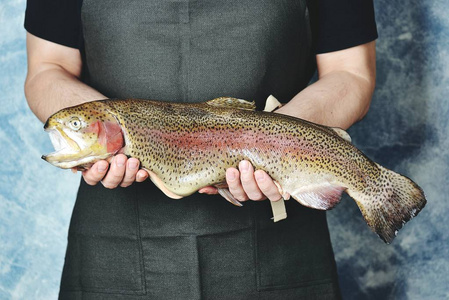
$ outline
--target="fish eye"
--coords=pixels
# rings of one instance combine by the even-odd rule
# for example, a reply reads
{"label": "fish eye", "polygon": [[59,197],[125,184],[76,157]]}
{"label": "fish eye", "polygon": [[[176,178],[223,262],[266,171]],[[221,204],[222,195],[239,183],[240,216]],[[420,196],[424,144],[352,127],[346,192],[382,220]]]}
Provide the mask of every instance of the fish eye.
{"label": "fish eye", "polygon": [[73,130],[79,130],[81,128],[81,124],[82,124],[80,119],[78,118],[73,118],[69,121],[68,126]]}

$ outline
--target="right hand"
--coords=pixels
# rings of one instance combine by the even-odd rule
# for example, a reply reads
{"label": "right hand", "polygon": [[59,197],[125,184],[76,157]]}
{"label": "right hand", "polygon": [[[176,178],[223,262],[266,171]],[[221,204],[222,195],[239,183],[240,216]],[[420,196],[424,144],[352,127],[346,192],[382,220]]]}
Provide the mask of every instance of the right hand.
{"label": "right hand", "polygon": [[134,158],[128,158],[123,154],[118,154],[113,157],[110,163],[105,160],[98,161],[89,169],[82,172],[82,175],[86,183],[90,185],[95,185],[101,182],[105,188],[112,189],[118,187],[125,187],[129,186],[134,182],[142,182],[150,176],[145,170],[139,169],[140,163],[138,159]]}

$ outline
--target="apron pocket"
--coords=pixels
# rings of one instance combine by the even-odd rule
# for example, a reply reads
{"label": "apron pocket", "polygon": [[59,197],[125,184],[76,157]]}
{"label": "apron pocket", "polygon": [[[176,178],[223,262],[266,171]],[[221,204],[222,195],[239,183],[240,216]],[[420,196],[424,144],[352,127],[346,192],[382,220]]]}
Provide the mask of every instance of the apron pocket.
{"label": "apron pocket", "polygon": [[69,237],[69,245],[66,256],[66,261],[62,278],[61,291],[77,291],[119,294],[145,294],[142,259],[140,248],[140,241],[136,238],[128,238],[106,237],[75,235]]}
{"label": "apron pocket", "polygon": [[287,211],[289,215],[287,219],[276,223],[271,220],[259,218],[256,227],[256,261],[258,290],[263,291],[320,285],[336,282],[336,269],[324,212],[308,209],[300,206],[292,200],[288,202],[288,207]]}

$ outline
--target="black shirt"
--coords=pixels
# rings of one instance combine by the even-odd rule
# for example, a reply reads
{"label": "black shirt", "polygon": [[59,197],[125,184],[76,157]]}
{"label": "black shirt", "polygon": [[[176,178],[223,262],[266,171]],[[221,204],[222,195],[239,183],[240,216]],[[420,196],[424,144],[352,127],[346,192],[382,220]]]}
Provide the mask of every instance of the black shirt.
{"label": "black shirt", "polygon": [[[359,45],[375,40],[377,36],[377,32],[374,15],[373,0],[310,0],[308,3],[316,54],[341,50]],[[61,1],[57,0],[27,0],[27,6],[25,18],[25,27],[28,32],[43,39],[74,48],[82,48],[81,22],[80,18],[81,12],[82,0]]]}

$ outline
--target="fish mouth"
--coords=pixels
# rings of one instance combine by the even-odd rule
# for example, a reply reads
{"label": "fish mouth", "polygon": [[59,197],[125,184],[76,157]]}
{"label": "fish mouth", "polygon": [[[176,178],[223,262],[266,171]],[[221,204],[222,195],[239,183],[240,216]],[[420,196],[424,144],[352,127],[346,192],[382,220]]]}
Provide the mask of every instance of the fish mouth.
{"label": "fish mouth", "polygon": [[49,134],[51,142],[55,150],[55,151],[47,155],[43,155],[42,158],[47,161],[51,162],[55,160],[61,160],[68,159],[68,156],[72,157],[80,152],[80,146],[64,132],[58,129],[46,129],[46,130]]}
{"label": "fish mouth", "polygon": [[83,169],[88,167],[99,160],[109,158],[110,153],[99,151],[98,147],[84,145],[81,140],[79,144],[61,129],[52,127],[54,128],[47,128],[45,132],[48,132],[55,151],[41,157],[42,159],[55,166],[64,169],[68,169],[76,167]]}
{"label": "fish mouth", "polygon": [[46,128],[46,130],[49,134],[51,142],[55,150],[55,151],[41,157],[43,159],[53,165],[62,168],[71,168],[79,164],[82,159],[92,154],[92,151],[83,151],[76,141],[71,138],[63,131],[57,128],[52,128],[50,129]]}

